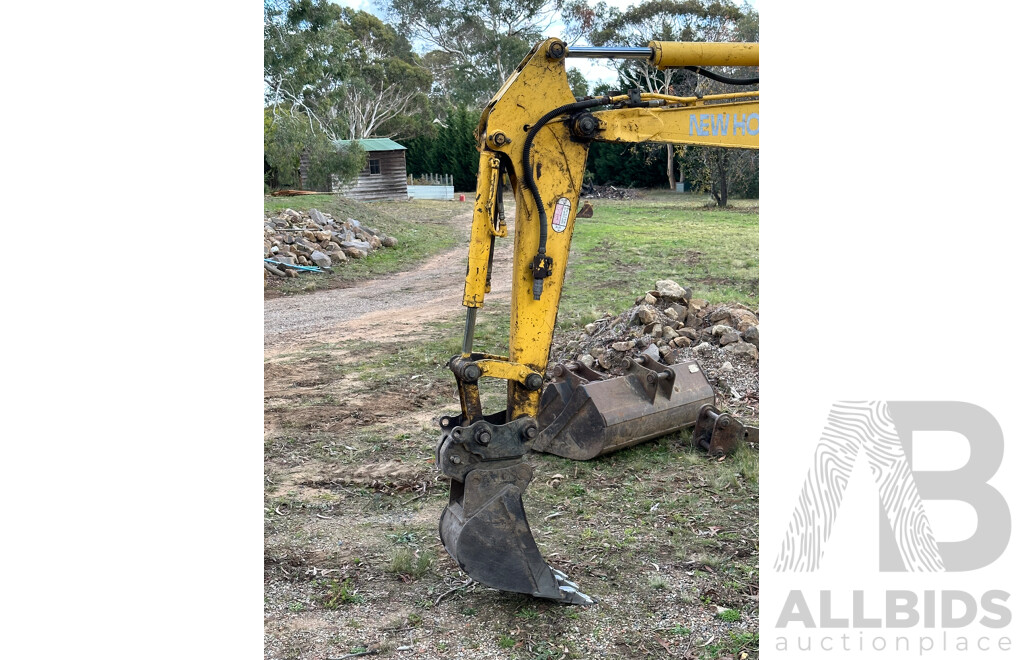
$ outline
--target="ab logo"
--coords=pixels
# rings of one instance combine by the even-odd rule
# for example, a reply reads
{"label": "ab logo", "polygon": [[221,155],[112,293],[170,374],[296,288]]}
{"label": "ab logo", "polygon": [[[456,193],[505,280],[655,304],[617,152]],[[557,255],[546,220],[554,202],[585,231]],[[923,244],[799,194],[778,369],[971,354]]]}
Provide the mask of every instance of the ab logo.
{"label": "ab logo", "polygon": [[[1004,552],[1010,537],[1011,518],[1006,499],[987,482],[997,471],[1003,455],[1003,435],[996,418],[979,406],[961,402],[904,401],[840,402],[833,405],[774,567],[777,571],[806,572],[818,570],[828,540],[840,510],[856,457],[864,452],[879,496],[879,570],[886,572],[953,572],[974,570],[989,565]],[[968,463],[953,471],[912,471],[912,436],[915,431],[949,431],[963,435],[970,447]],[[937,542],[923,504],[927,500],[955,500],[969,504],[977,514],[977,529],[971,537],[957,542]]]}

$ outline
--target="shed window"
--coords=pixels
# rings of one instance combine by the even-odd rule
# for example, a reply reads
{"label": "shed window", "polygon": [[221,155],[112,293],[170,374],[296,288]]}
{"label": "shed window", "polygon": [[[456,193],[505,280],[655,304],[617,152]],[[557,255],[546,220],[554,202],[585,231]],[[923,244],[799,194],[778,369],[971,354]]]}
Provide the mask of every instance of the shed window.
{"label": "shed window", "polygon": [[369,174],[381,174],[380,163],[380,159],[369,159]]}

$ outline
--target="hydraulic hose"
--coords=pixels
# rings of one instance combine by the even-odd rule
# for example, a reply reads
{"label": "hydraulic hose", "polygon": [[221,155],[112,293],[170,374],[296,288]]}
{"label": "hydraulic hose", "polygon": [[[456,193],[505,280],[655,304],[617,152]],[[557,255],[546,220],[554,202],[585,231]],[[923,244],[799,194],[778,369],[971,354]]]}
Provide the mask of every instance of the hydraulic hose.
{"label": "hydraulic hose", "polygon": [[547,218],[545,208],[535,181],[530,155],[533,141],[536,135],[543,126],[553,118],[563,114],[603,105],[610,105],[611,97],[607,96],[566,104],[558,107],[542,116],[528,131],[523,148],[524,181],[532,195],[536,205],[540,222],[540,240],[538,253],[542,257],[546,251],[547,229]]}
{"label": "hydraulic hose", "polygon": [[700,75],[724,84],[739,85],[752,85],[759,84],[759,77],[749,78],[730,78],[713,72],[698,66],[684,66],[683,69],[694,72]]}

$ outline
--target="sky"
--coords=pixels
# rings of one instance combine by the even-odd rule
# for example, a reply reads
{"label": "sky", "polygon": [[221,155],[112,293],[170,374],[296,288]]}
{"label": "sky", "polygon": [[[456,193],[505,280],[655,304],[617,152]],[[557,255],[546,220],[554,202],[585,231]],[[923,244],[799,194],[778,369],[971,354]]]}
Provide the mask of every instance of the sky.
{"label": "sky", "polygon": [[[588,87],[592,89],[595,84],[603,82],[613,83],[618,79],[613,67],[603,60],[594,60],[572,59],[567,62],[567,68],[577,68],[582,72],[588,83]],[[373,0],[331,0],[339,5],[368,12],[383,18],[382,13],[375,5]],[[609,5],[621,9],[637,4],[639,0],[604,0]],[[556,23],[548,31],[548,36],[559,36],[559,27]],[[759,0],[749,0],[749,4],[755,9],[759,11]],[[502,81],[498,81],[495,88],[499,86]]]}

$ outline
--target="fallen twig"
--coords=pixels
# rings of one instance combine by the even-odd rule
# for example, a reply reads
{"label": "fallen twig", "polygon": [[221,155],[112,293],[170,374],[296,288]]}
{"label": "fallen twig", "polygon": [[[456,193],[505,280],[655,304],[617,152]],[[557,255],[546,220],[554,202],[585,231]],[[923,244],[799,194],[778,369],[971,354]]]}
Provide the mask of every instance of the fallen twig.
{"label": "fallen twig", "polygon": [[459,584],[440,595],[435,601],[435,606],[439,604],[445,597],[454,592],[460,589],[465,588],[469,586],[473,583],[473,579],[469,578],[463,583]]}

